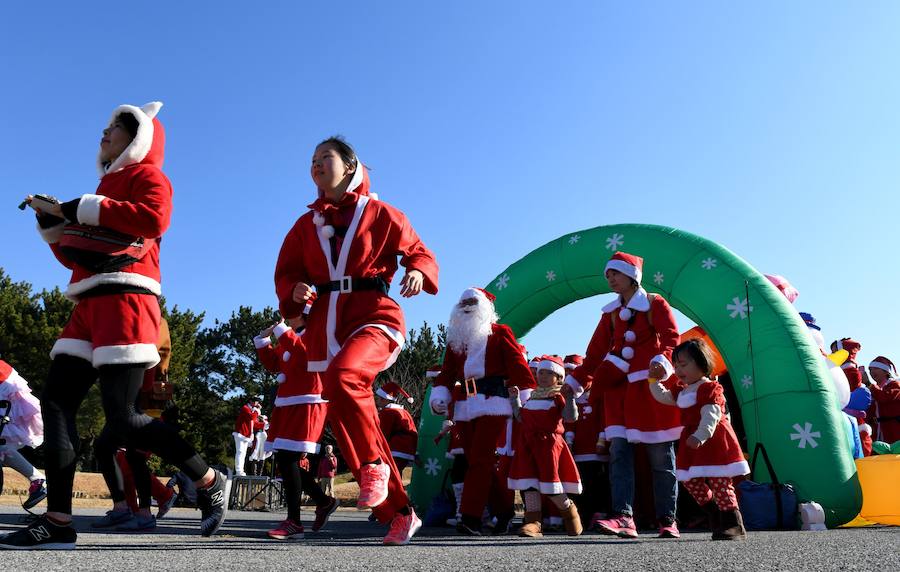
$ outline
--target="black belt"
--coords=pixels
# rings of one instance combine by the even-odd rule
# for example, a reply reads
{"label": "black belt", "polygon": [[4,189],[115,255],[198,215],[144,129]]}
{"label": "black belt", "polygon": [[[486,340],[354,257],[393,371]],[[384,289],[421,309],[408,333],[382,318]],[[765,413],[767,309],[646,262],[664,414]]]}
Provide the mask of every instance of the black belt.
{"label": "black belt", "polygon": [[343,277],[342,279],[315,285],[316,290],[318,294],[322,294],[334,291],[344,294],[356,291],[370,290],[380,291],[387,296],[389,289],[389,284],[380,276],[369,278],[361,278]]}
{"label": "black belt", "polygon": [[509,393],[506,384],[506,378],[499,376],[491,376],[476,379],[474,378],[467,378],[464,382],[464,389],[468,395],[477,394],[481,394],[487,397],[498,397],[509,398]]}
{"label": "black belt", "polygon": [[151,295],[156,297],[156,294],[148,289],[139,286],[119,284],[101,284],[82,293],[77,296],[78,300],[108,295],[129,294],[134,294]]}

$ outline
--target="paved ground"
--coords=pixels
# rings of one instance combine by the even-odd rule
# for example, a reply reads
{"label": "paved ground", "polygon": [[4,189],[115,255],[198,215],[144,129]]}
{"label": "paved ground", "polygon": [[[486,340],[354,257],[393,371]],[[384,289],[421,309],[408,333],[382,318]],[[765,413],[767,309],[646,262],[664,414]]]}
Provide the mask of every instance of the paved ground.
{"label": "paved ground", "polygon": [[[78,550],[71,552],[2,553],[3,570],[236,570],[321,570],[426,569],[432,572],[463,570],[608,570],[649,571],[742,570],[757,572],[772,570],[900,570],[900,528],[879,528],[836,530],[818,533],[788,532],[754,532],[746,542],[710,542],[707,533],[686,533],[681,540],[659,540],[649,535],[633,542],[589,534],[575,539],[557,535],[534,541],[512,537],[474,539],[457,537],[450,529],[424,529],[408,547],[381,547],[382,530],[366,521],[367,514],[343,508],[335,514],[326,531],[289,544],[264,539],[270,525],[284,516],[276,513],[231,512],[221,535],[207,540],[197,535],[198,511],[175,508],[152,534],[135,535],[93,532],[89,521],[103,514],[103,509],[83,509],[75,520],[79,533]],[[21,524],[22,510],[4,505],[0,509],[0,531],[10,531]]]}

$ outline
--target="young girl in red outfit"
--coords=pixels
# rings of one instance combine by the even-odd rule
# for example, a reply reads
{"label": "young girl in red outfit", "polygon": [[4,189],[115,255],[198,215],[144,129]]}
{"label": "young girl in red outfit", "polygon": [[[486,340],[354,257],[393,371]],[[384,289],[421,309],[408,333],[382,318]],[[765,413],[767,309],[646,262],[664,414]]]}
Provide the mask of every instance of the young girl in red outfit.
{"label": "young girl in red outfit", "polygon": [[547,495],[560,512],[567,532],[570,536],[580,535],[583,529],[577,507],[566,494],[581,494],[582,488],[579,473],[571,453],[564,439],[563,421],[571,422],[577,420],[577,410],[572,396],[564,397],[560,390],[565,371],[561,358],[547,355],[538,367],[538,386],[524,404],[520,404],[518,388],[510,388],[510,400],[514,413],[520,424],[516,437],[515,453],[509,473],[508,482],[509,489],[522,491],[525,507],[525,516],[520,536],[542,537],[541,494]]}
{"label": "young girl in red outfit", "polygon": [[[275,461],[282,476],[289,516],[276,528],[267,532],[270,537],[279,540],[303,539],[304,531],[300,517],[301,491],[316,502],[315,519],[311,530],[319,531],[338,506],[337,500],[325,494],[310,469],[309,457],[317,454],[326,419],[327,403],[321,396],[322,386],[319,374],[307,372],[307,356],[303,338],[283,322],[263,330],[254,340],[259,359],[268,371],[277,374],[278,387],[265,449],[275,451]],[[272,334],[278,340],[277,348],[271,345]]]}
{"label": "young girl in red outfit", "polygon": [[700,505],[710,516],[714,540],[726,540],[743,539],[746,535],[733,484],[733,477],[749,474],[749,468],[727,416],[723,387],[710,377],[714,361],[708,345],[701,339],[691,339],[677,346],[673,351],[674,368],[678,383],[669,383],[671,390],[658,381],[666,377],[666,369],[662,364],[653,363],[650,368],[650,390],[656,400],[666,405],[675,405],[681,409],[684,428],[681,435],[676,460],[677,478]]}

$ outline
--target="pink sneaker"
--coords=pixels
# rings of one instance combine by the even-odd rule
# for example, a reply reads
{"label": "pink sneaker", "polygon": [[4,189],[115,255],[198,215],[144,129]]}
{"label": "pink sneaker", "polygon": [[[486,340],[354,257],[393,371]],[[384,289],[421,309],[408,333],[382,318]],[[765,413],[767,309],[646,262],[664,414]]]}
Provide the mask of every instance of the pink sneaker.
{"label": "pink sneaker", "polygon": [[673,520],[671,523],[662,523],[659,529],[659,538],[680,538],[680,533],[676,524]]}
{"label": "pink sneaker", "polygon": [[268,536],[277,540],[291,540],[304,538],[304,530],[302,525],[290,519],[285,519],[275,529],[268,531]]}
{"label": "pink sneaker", "polygon": [[422,522],[416,515],[414,510],[410,506],[410,515],[397,514],[391,522],[389,531],[383,540],[383,544],[396,546],[408,544],[411,539],[422,526]]}
{"label": "pink sneaker", "polygon": [[357,510],[368,510],[376,507],[383,503],[388,497],[388,482],[390,475],[390,469],[387,463],[383,462],[379,464],[370,464],[362,465],[360,472],[359,486],[360,490],[357,505]]}
{"label": "pink sneaker", "polygon": [[598,521],[593,523],[599,533],[609,535],[616,535],[622,538],[637,538],[638,534],[632,516],[621,515],[617,517]]}

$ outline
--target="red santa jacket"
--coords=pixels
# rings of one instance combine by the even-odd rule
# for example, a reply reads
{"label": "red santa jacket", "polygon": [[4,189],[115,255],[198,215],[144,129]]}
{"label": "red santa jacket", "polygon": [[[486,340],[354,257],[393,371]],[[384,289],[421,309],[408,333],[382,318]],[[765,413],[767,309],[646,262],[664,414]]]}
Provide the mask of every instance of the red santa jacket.
{"label": "red santa jacket", "polygon": [[900,379],[891,379],[881,387],[874,385],[870,386],[874,403],[874,411],[877,422],[878,439],[890,444],[900,440]]}
{"label": "red santa jacket", "polygon": [[273,348],[269,338],[254,338],[257,354],[264,367],[269,371],[277,374],[276,381],[278,385],[275,403],[276,407],[327,402],[321,397],[322,387],[320,375],[308,371],[306,348],[304,342],[304,335],[299,335],[283,322],[275,327],[274,334],[278,340],[278,346]]}
{"label": "red santa jacket", "polygon": [[604,433],[604,424],[602,407],[597,408],[596,400],[590,400],[588,394],[584,394],[576,399],[578,411],[578,419],[573,422],[564,422],[565,438],[570,447],[573,456],[576,462],[597,461],[609,461],[608,454],[600,455],[597,451],[597,445],[598,441]]}
{"label": "red santa jacket", "polygon": [[263,429],[264,423],[259,420],[259,411],[249,404],[245,404],[240,409],[237,417],[233,434],[241,436],[247,440],[251,440],[255,432]]}
{"label": "red santa jacket", "polygon": [[413,461],[415,457],[418,440],[418,435],[414,420],[410,413],[398,404],[391,403],[385,406],[379,413],[380,426],[389,445],[393,457]]}
{"label": "red santa jacket", "polygon": [[[360,164],[345,194],[337,205],[320,198],[310,206],[311,210],[299,218],[284,240],[275,269],[275,284],[281,312],[287,319],[301,315],[303,305],[292,300],[293,289],[298,282],[315,285],[338,281],[349,286],[345,278],[381,278],[389,284],[398,268],[397,256],[407,270],[419,270],[424,276],[424,292],[435,294],[438,289],[438,265],[433,255],[421,241],[406,217],[401,211],[370,196],[368,173]],[[307,319],[305,338],[309,359],[309,371],[325,371],[331,358],[338,353],[346,339],[362,328],[373,326],[383,330],[401,346],[404,341],[405,325],[401,309],[393,299],[377,290],[361,290],[350,292],[333,291],[318,296]],[[346,220],[346,229],[338,228],[333,237],[327,238],[326,228],[343,227]]]}
{"label": "red santa jacket", "polygon": [[[107,168],[100,166],[101,181],[95,193],[82,195],[77,207],[77,224],[99,226],[123,233],[151,239],[160,238],[168,228],[172,209],[172,185],[161,170],[164,157],[165,136],[163,127],[156,115],[162,104],[149,104],[141,108],[127,105],[121,106],[114,111],[111,123],[120,113],[127,112],[135,116],[139,124],[137,135],[121,155]],[[48,242],[58,260],[73,272],[65,295],[73,300],[99,285],[117,285],[143,288],[156,295],[161,295],[159,255],[159,241],[154,241],[146,255],[138,261],[115,272],[94,273],[72,262],[59,250],[58,243],[65,225],[61,224],[49,228],[39,229],[44,240]]]}
{"label": "red santa jacket", "polygon": [[[506,387],[516,386],[522,390],[521,399],[526,401],[536,384],[514,334],[508,326],[501,324],[493,324],[491,333],[487,337],[483,347],[469,348],[463,354],[448,347],[446,351],[440,374],[434,379],[430,402],[441,400],[449,403],[451,399],[450,387],[457,381],[463,382],[470,378],[504,378]],[[499,396],[487,396],[480,393],[472,393],[471,388],[464,398],[466,405],[464,409],[467,420],[487,415],[497,415],[512,416],[512,410],[507,397]]]}

